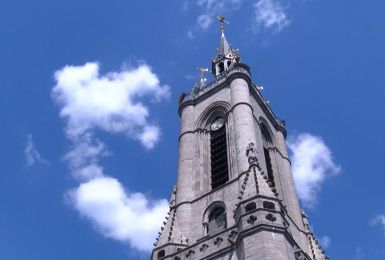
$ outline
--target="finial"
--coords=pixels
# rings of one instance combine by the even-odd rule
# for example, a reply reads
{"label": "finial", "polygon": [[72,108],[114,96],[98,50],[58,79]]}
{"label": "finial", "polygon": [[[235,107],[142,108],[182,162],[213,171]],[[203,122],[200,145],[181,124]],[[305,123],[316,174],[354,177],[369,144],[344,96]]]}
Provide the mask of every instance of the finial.
{"label": "finial", "polygon": [[225,23],[228,24],[230,23],[224,18],[226,17],[222,16],[217,16],[217,18],[220,24],[221,28],[221,32],[223,35],[224,31],[224,25]]}
{"label": "finial", "polygon": [[202,86],[204,85],[207,79],[205,77],[205,73],[208,72],[208,68],[202,67],[198,67],[200,68],[196,68],[199,70],[200,74],[199,85]]}

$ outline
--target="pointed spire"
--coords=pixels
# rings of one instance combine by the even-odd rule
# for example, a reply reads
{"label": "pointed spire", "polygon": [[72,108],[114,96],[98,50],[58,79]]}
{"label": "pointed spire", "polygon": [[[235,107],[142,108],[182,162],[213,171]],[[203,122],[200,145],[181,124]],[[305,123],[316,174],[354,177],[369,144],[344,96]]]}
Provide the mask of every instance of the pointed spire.
{"label": "pointed spire", "polygon": [[240,61],[239,57],[238,50],[236,50],[232,49],[224,34],[224,25],[230,23],[222,16],[217,16],[217,18],[220,24],[221,35],[219,47],[217,49],[217,56],[213,59],[212,64],[212,74],[216,77],[228,70],[230,69],[231,64],[238,62]]}
{"label": "pointed spire", "polygon": [[220,24],[221,30],[221,35],[220,44],[218,50],[218,55],[220,55],[225,56],[231,49],[231,48],[225,36],[224,31],[224,26],[225,22],[227,25],[229,22],[225,20],[225,17],[221,16],[217,16],[217,18]]}

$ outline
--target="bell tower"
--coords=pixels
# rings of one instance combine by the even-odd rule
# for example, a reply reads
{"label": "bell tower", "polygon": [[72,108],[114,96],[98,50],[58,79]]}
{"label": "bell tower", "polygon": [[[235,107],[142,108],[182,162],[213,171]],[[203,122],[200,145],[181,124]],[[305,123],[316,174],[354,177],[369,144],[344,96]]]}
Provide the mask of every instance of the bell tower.
{"label": "bell tower", "polygon": [[306,214],[300,208],[291,171],[291,165],[285,142],[286,133],[285,122],[277,118],[260,92],[260,87],[256,86],[252,81],[249,67],[241,61],[238,50],[233,49],[226,39],[224,31],[225,17],[218,17],[221,27],[220,44],[212,64],[213,81],[207,83],[204,76],[206,69],[202,68],[200,79],[189,94],[182,94],[179,101],[180,128],[179,145],[179,162],[177,183],[174,187],[170,200],[170,209],[155,243],[151,259],[226,259],[239,260],[248,259],[293,260],[328,259],[310,230]]}

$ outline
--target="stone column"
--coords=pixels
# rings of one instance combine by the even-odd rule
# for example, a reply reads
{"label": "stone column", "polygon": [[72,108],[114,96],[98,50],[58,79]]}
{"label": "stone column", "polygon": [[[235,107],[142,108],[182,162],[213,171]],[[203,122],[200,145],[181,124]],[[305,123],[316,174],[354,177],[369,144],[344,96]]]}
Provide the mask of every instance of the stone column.
{"label": "stone column", "polygon": [[[279,170],[280,180],[282,188],[282,192],[284,193],[284,202],[287,206],[288,213],[293,220],[295,221],[297,226],[302,230],[304,230],[304,227],[299,203],[296,190],[290,163],[286,158],[289,158],[285,142],[285,138],[282,132],[277,131],[277,140],[278,148],[282,154],[277,154],[277,158],[276,163]],[[295,238],[298,244],[299,243],[303,250],[306,250],[307,240],[306,236],[302,233],[298,232],[294,232],[292,236],[301,236]]]}
{"label": "stone column", "polygon": [[239,174],[247,170],[249,166],[248,160],[246,154],[246,149],[249,143],[253,142],[256,145],[255,127],[252,109],[250,103],[250,94],[249,89],[248,82],[242,78],[234,78],[230,83],[231,103],[232,107],[233,119],[234,133],[236,156],[236,160],[238,165],[237,170],[239,171],[235,174]]}
{"label": "stone column", "polygon": [[181,136],[179,142],[179,158],[177,184],[176,205],[182,203],[177,209],[176,214],[176,218],[180,232],[189,239],[191,215],[191,204],[182,202],[191,202],[193,195],[193,179],[194,143],[194,132],[193,134],[194,126],[193,124],[194,120],[194,110],[193,106],[186,106],[181,113]]}

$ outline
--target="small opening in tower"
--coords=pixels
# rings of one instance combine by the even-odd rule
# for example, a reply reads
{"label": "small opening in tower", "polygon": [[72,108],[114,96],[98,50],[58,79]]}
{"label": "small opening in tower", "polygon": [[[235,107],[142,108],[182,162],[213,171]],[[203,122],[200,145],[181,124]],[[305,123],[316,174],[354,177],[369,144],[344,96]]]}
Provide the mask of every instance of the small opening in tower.
{"label": "small opening in tower", "polygon": [[272,202],[268,201],[264,201],[263,203],[263,207],[266,209],[269,209],[274,210],[275,208],[275,204]]}
{"label": "small opening in tower", "polygon": [[231,61],[227,61],[227,66],[230,67],[231,63]]}
{"label": "small opening in tower", "polygon": [[256,204],[255,202],[251,202],[247,204],[246,203],[245,210],[247,212],[249,212],[256,209]]}
{"label": "small opening in tower", "polygon": [[220,73],[222,73],[224,70],[224,64],[225,63],[221,62],[218,64],[219,72]]}
{"label": "small opening in tower", "polygon": [[165,256],[165,250],[160,250],[157,255],[158,260],[159,259]]}

